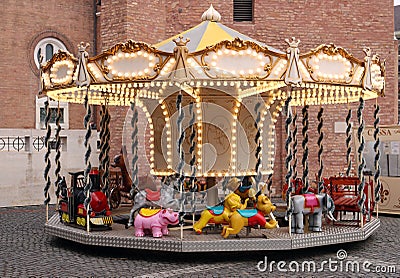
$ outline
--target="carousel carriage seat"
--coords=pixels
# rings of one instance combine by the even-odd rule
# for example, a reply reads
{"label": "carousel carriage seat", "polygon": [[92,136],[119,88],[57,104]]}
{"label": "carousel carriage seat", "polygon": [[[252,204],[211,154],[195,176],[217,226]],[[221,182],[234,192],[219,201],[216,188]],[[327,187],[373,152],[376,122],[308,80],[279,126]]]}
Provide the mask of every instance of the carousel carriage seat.
{"label": "carousel carriage seat", "polygon": [[[339,213],[339,220],[343,221],[342,217],[343,213],[349,212],[353,212],[353,221],[356,215],[356,221],[359,221],[358,214],[355,215],[356,212],[360,212],[360,208],[358,206],[359,196],[357,188],[360,182],[359,177],[329,177],[329,187],[332,199],[334,200],[335,208],[335,214]],[[365,204],[367,212],[370,213],[374,210],[374,203],[372,199],[373,181],[367,181],[364,188],[364,192],[366,196],[366,200]]]}

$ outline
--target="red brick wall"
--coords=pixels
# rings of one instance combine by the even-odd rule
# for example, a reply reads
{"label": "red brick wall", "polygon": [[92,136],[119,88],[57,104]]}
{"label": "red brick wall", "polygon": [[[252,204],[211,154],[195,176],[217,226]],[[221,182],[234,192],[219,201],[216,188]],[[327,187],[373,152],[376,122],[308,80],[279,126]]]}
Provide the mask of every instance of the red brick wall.
{"label": "red brick wall", "polygon": [[[284,40],[293,36],[301,39],[300,50],[302,54],[321,44],[333,43],[346,49],[356,57],[360,59],[364,58],[363,47],[368,46],[386,60],[386,96],[378,100],[381,107],[381,124],[392,124],[397,122],[397,46],[393,38],[394,24],[393,3],[389,0],[372,2],[367,0],[353,1],[345,1],[327,0],[322,2],[315,0],[292,0],[288,1],[274,0],[266,1],[254,0],[254,22],[238,23],[233,21],[232,1],[214,0],[213,5],[222,17],[222,23],[247,35],[278,49],[285,50],[287,46]],[[103,49],[110,47],[115,43],[129,39],[155,43],[199,24],[201,15],[210,6],[208,1],[201,2],[192,0],[168,1],[121,1],[102,1],[101,32]],[[324,130],[325,134],[324,149],[325,176],[337,174],[346,166],[345,155],[345,135],[333,133],[335,122],[344,122],[347,111],[347,105],[326,106],[324,117]],[[310,176],[312,180],[317,170],[317,122],[316,117],[319,107],[310,107],[309,156]],[[275,162],[275,184],[278,188],[285,172],[283,163],[285,155],[283,145],[286,137],[282,130],[284,121],[280,118],[276,125],[277,134],[276,149],[277,156]],[[112,132],[114,152],[118,149],[123,116],[127,108],[116,108],[113,112]],[[366,124],[372,124],[372,113],[374,101],[367,101],[364,113]],[[353,123],[357,126],[356,110],[358,105],[353,106]],[[298,136],[301,144],[301,125]],[[299,163],[299,176],[303,172]],[[301,147],[298,154],[301,162]],[[301,116],[299,116],[299,125],[301,124]]]}
{"label": "red brick wall", "polygon": [[[3,0],[0,4],[2,18],[0,48],[0,71],[2,78],[0,85],[0,102],[3,106],[0,110],[0,128],[35,128],[35,99],[38,89],[38,71],[33,61],[33,51],[36,43],[45,37],[54,36],[63,42],[71,53],[77,54],[77,45],[80,41],[93,42],[93,0],[51,1],[40,0],[36,1],[17,1]],[[76,105],[70,105],[70,129],[82,128],[84,109]]]}

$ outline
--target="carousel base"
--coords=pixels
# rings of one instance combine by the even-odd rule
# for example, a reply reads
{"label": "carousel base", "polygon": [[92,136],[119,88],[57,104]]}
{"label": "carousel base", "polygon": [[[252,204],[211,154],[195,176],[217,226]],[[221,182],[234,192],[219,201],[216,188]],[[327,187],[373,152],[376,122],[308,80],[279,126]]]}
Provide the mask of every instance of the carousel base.
{"label": "carousel base", "polygon": [[283,227],[269,230],[265,229],[251,229],[250,233],[246,236],[246,229],[242,230],[238,237],[232,236],[225,240],[220,234],[211,230],[198,236],[192,229],[183,229],[183,239],[181,239],[181,232],[179,227],[170,229],[169,235],[159,238],[154,238],[150,236],[142,237],[134,237],[134,228],[126,229],[124,225],[116,223],[112,226],[112,230],[87,232],[87,231],[60,223],[59,216],[55,213],[45,225],[45,232],[50,235],[77,242],[84,245],[88,245],[134,249],[167,251],[172,252],[248,251],[263,250],[286,250],[338,244],[365,240],[380,227],[380,219],[373,218],[361,228],[356,222],[346,221],[345,225],[331,224],[324,224],[322,232],[306,232],[303,234],[294,234],[290,237],[288,231],[288,227]]}

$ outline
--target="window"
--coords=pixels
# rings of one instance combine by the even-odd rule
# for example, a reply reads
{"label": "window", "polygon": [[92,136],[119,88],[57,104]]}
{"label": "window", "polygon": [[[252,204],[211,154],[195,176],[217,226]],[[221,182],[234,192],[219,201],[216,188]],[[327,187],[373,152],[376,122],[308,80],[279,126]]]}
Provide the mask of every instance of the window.
{"label": "window", "polygon": [[233,0],[233,17],[234,21],[238,22],[253,21],[253,0]]}
{"label": "window", "polygon": [[[58,111],[58,108],[50,108],[50,123],[52,124],[56,124],[56,120]],[[40,126],[41,126],[45,125],[46,111],[45,107],[40,107]],[[60,112],[61,116],[60,120],[60,124],[64,124],[64,108],[61,108],[60,106]]]}
{"label": "window", "polygon": [[39,68],[39,63],[41,54],[43,57],[43,59],[42,63],[44,63],[51,59],[52,56],[61,49],[62,50],[67,50],[64,44],[59,40],[55,38],[49,37],[51,38],[45,38],[39,41],[35,48],[34,53],[34,58],[36,66]]}
{"label": "window", "polygon": [[[40,98],[40,99],[36,97],[36,129],[44,129],[46,128],[45,123],[46,112],[45,107],[45,102],[48,98]],[[68,103],[64,103],[60,102],[60,109],[61,115],[60,122],[61,128],[65,129],[69,129],[68,114]],[[50,101],[49,105],[50,111],[50,126],[53,128],[57,127],[56,126],[56,120],[58,108],[58,102],[56,101]]]}

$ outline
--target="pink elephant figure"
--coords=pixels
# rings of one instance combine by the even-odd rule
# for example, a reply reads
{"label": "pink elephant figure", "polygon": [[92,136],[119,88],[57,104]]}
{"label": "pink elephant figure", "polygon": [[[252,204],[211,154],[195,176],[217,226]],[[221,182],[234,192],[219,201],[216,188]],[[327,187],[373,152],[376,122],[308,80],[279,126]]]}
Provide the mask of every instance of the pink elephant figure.
{"label": "pink elephant figure", "polygon": [[151,234],[155,237],[161,237],[164,235],[168,235],[168,224],[175,225],[179,223],[179,217],[177,212],[174,212],[170,209],[152,209],[142,208],[139,213],[136,217],[134,222],[135,232],[135,237],[142,237],[146,234]]}

